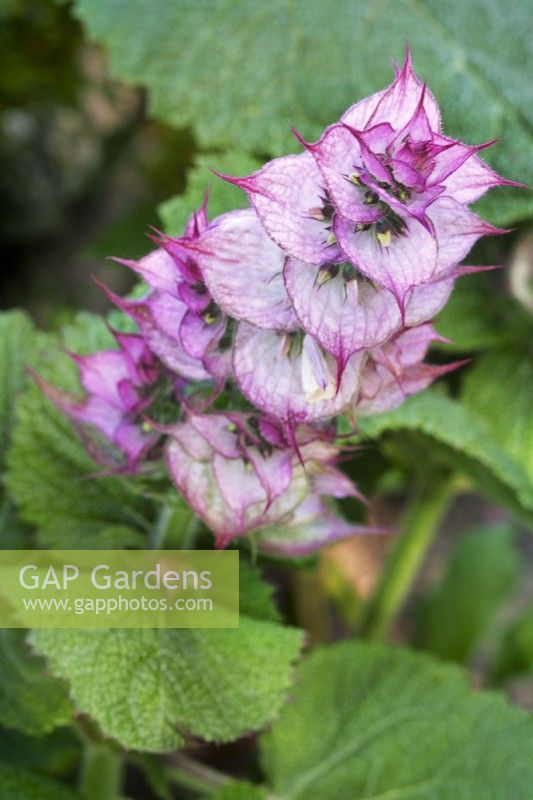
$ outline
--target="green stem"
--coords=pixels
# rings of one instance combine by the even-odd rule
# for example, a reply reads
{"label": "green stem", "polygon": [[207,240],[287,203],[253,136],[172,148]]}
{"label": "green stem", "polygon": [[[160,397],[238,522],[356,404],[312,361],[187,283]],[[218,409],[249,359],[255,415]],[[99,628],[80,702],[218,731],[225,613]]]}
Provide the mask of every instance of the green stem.
{"label": "green stem", "polygon": [[171,523],[174,512],[174,510],[170,505],[162,504],[158,517],[149,537],[149,548],[151,549],[158,550],[163,549],[164,542],[168,533],[169,527]]}
{"label": "green stem", "polygon": [[386,638],[394,620],[400,611],[410,591],[428,549],[438,533],[439,527],[452,495],[452,481],[448,476],[424,488],[412,502],[406,514],[402,530],[385,565],[375,592],[363,608],[357,629],[358,635],[371,640],[382,640]]}
{"label": "green stem", "polygon": [[88,800],[119,800],[122,782],[123,760],[120,753],[101,743],[96,743],[85,739],[84,744],[83,758],[80,785],[80,795]]}
{"label": "green stem", "polygon": [[215,795],[219,791],[232,779],[206,765],[196,761],[189,757],[183,754],[178,754],[172,758],[172,765],[167,773],[169,778],[174,782],[183,787],[199,793],[205,796]]}

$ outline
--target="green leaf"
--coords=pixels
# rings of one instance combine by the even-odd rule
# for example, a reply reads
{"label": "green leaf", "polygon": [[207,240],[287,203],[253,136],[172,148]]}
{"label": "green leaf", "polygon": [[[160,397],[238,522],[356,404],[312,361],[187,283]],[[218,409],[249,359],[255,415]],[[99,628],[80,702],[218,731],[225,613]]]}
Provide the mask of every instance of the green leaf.
{"label": "green leaf", "polygon": [[81,800],[81,796],[69,788],[47,778],[20,771],[12,767],[0,764],[0,795],[3,800],[36,800]]}
{"label": "green leaf", "polygon": [[240,596],[240,613],[258,619],[274,622],[280,622],[280,614],[275,605],[273,594],[274,587],[262,579],[260,570],[245,560],[241,553],[239,568]]}
{"label": "green leaf", "polygon": [[268,794],[264,787],[252,784],[247,782],[233,781],[227,785],[215,795],[212,796],[212,800],[268,800]]}
{"label": "green leaf", "polygon": [[27,736],[10,729],[0,729],[0,764],[8,764],[24,771],[35,772],[56,777],[65,775],[71,775],[80,759],[80,743],[72,728],[58,728],[46,736],[34,737]]}
{"label": "green leaf", "polygon": [[230,151],[223,153],[205,153],[197,156],[195,166],[189,170],[186,193],[170,199],[160,205],[158,211],[166,231],[174,235],[182,234],[189,216],[203,201],[206,191],[208,191],[208,213],[210,218],[231,210],[249,205],[243,190],[213,175],[213,169],[228,175],[242,176],[257,170],[261,165],[260,161],[242,152]]}
{"label": "green leaf", "polygon": [[3,462],[13,422],[13,415],[16,402],[28,379],[27,366],[34,366],[40,352],[50,341],[51,337],[36,332],[29,317],[21,311],[0,312],[0,466]]}
{"label": "green leaf", "polygon": [[418,622],[416,640],[417,645],[445,659],[465,662],[471,654],[473,648],[485,633],[490,622],[518,581],[519,569],[518,553],[515,547],[515,530],[507,524],[480,526],[460,539],[452,552],[442,579],[423,601]]}
{"label": "green leaf", "polygon": [[533,610],[529,610],[511,625],[503,638],[495,669],[495,675],[497,679],[502,680],[519,673],[533,673]]}
{"label": "green leaf", "polygon": [[148,751],[172,750],[184,744],[187,734],[210,741],[228,741],[263,727],[276,717],[283,703],[292,678],[292,663],[297,656],[301,643],[301,632],[271,623],[241,616],[239,630],[184,630],[34,631],[32,640],[37,649],[47,657],[53,673],[70,681],[72,697],[77,707],[97,720],[105,733],[129,748]]}
{"label": "green leaf", "polygon": [[529,335],[531,323],[527,315],[516,301],[504,294],[491,274],[477,274],[464,277],[456,284],[450,300],[438,316],[438,330],[441,335],[450,339],[452,344],[442,345],[446,351],[452,350],[462,352],[480,350],[511,343],[523,334]]}
{"label": "green leaf", "polygon": [[[7,487],[18,505],[22,520],[39,528],[40,544],[58,548],[100,548],[141,546],[144,541],[142,533],[149,525],[151,506],[135,489],[135,482],[119,477],[94,478],[99,468],[89,457],[70,423],[33,383],[18,400],[16,423],[8,456]],[[66,328],[61,339],[64,346],[77,352],[89,352],[108,346],[112,341],[103,321],[90,315],[80,315],[74,325]],[[77,369],[56,344],[39,363],[37,370],[45,379],[62,388],[78,391]]]}
{"label": "green leaf", "polygon": [[533,388],[533,359],[530,353],[518,350],[504,350],[491,353],[477,360],[465,381],[462,398],[463,402],[472,413],[482,419],[492,438],[503,450],[509,456],[519,463],[533,482],[533,417],[532,410]]}
{"label": "green leaf", "polygon": [[316,652],[302,665],[293,702],[287,705],[270,733],[262,738],[263,765],[277,800],[337,800],[350,797],[359,800],[499,800],[529,800],[533,793],[533,719],[523,711],[511,706],[499,694],[470,692],[464,673],[454,666],[440,663],[425,655],[390,647],[357,643],[342,643]]}
{"label": "green leaf", "polygon": [[72,714],[65,683],[45,674],[43,659],[32,657],[26,644],[22,632],[15,630],[0,630],[0,724],[29,735],[40,736],[49,732],[56,727],[70,723]]}
{"label": "green leaf", "polygon": [[445,396],[433,389],[412,397],[395,411],[359,420],[359,426],[364,437],[376,438],[386,433],[407,432],[416,445],[423,448],[424,463],[428,464],[430,460],[464,473],[474,481],[481,491],[510,508],[529,521],[533,518],[533,485],[522,465],[503,449],[493,435],[488,422],[483,416],[476,414],[463,404]]}
{"label": "green leaf", "polygon": [[[307,139],[313,139],[351,104],[388,84],[392,78],[390,60],[402,61],[404,42],[409,41],[418,73],[427,82],[441,104],[446,133],[476,144],[498,136],[503,141],[486,155],[496,169],[510,177],[528,182],[531,175],[531,95],[523,77],[528,63],[530,9],[527,0],[515,0],[510,8],[496,0],[447,0],[382,0],[379,4],[350,0],[276,0],[267,4],[245,0],[174,0],[115,0],[112,4],[96,0],[77,0],[74,10],[87,27],[90,36],[107,46],[112,73],[119,79],[147,87],[150,113],[176,126],[193,126],[202,147],[235,147],[251,152],[277,154],[297,150],[289,126],[295,125]],[[503,224],[530,216],[533,209],[532,197],[524,190],[500,190],[481,205],[494,223]]]}

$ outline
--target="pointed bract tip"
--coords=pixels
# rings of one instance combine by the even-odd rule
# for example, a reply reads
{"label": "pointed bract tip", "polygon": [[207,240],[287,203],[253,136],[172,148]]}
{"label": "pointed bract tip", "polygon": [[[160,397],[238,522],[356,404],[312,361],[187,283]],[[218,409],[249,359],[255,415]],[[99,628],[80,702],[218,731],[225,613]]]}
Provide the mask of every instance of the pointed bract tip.
{"label": "pointed bract tip", "polygon": [[405,78],[409,72],[413,72],[413,66],[411,49],[408,42],[405,40],[405,51],[404,62],[401,69],[400,76]]}
{"label": "pointed bract tip", "polygon": [[268,193],[258,185],[254,179],[254,175],[242,177],[235,177],[224,174],[215,170],[212,170],[217,176],[229,183],[236,186],[248,194],[258,194],[265,197],[269,197]]}
{"label": "pointed bract tip", "polygon": [[295,127],[291,126],[290,130],[301,145],[305,149],[312,152],[315,148],[315,144],[311,143],[304,139],[304,138],[298,131]]}

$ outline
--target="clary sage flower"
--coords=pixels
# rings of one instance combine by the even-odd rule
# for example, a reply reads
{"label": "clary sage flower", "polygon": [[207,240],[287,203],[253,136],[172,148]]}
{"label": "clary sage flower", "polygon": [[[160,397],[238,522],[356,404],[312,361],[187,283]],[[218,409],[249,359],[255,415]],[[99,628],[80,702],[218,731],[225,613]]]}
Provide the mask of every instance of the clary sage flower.
{"label": "clary sage flower", "polygon": [[[447,301],[457,277],[486,267],[458,266],[481,235],[502,233],[478,217],[467,207],[492,187],[517,184],[495,174],[478,154],[494,142],[468,146],[443,134],[437,101],[414,72],[409,52],[389,87],[353,105],[313,143],[295,133],[304,151],[271,160],[252,175],[239,178],[220,176],[245,190],[251,205],[208,220],[207,200],[191,215],[182,236],[156,235],[157,249],[138,261],[122,261],[142,279],[146,288],[140,299],[123,299],[104,289],[111,300],[137,323],[137,334],[116,334],[118,349],[76,358],[86,396],[81,400],[40,382],[47,395],[79,425],[89,426],[125,458],[123,468],[135,472],[147,458],[164,451],[169,474],[180,493],[215,535],[217,546],[224,547],[235,537],[252,534],[259,548],[276,555],[297,556],[364,529],[344,521],[334,509],[333,498],[360,497],[357,488],[336,465],[343,446],[335,440],[336,418],[345,412],[351,419],[389,411],[460,363],[436,366],[424,363],[431,344],[440,338],[432,324]],[[96,460],[102,461],[92,438],[88,443]],[[211,387],[205,398],[198,387]],[[217,411],[207,408],[217,399]]]}

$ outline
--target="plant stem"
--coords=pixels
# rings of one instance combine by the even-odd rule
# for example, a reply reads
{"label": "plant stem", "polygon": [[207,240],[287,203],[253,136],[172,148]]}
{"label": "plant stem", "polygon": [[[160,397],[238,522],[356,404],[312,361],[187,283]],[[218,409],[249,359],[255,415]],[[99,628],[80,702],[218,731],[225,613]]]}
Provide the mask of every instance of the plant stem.
{"label": "plant stem", "polygon": [[123,760],[121,754],[102,743],[95,743],[85,738],[84,743],[83,759],[80,786],[80,795],[87,800],[119,800],[122,782]]}
{"label": "plant stem", "polygon": [[399,536],[385,565],[375,592],[363,608],[357,628],[358,633],[361,637],[372,640],[384,640],[387,636],[394,620],[401,609],[410,591],[426,553],[438,533],[439,527],[452,495],[452,480],[447,477],[427,486],[415,497],[407,511],[403,525],[403,531]]}
{"label": "plant stem", "polygon": [[196,761],[189,757],[183,754],[177,754],[172,759],[172,765],[167,774],[172,781],[184,787],[200,793],[204,796],[214,795],[229,782],[231,778],[206,765]]}

